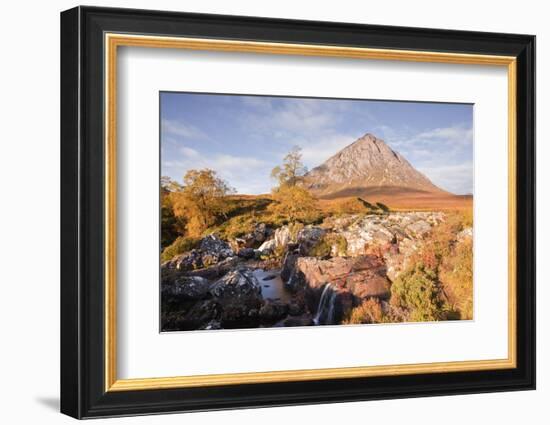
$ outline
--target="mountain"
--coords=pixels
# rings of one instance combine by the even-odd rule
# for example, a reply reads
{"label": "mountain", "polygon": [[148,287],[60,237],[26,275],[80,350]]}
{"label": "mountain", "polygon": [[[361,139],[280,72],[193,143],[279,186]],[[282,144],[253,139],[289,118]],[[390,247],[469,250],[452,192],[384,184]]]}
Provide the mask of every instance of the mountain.
{"label": "mountain", "polygon": [[349,196],[364,196],[385,194],[397,195],[404,193],[415,193],[441,195],[451,195],[432,183],[428,178],[418,171],[400,154],[392,149],[382,140],[369,133],[367,133],[306,174],[304,181],[305,186],[315,195],[320,198],[335,198]]}

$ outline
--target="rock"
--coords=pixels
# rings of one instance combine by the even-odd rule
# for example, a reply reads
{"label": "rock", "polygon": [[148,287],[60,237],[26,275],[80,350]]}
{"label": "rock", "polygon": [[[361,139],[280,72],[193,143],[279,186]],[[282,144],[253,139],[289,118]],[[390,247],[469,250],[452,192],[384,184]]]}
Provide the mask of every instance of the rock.
{"label": "rock", "polygon": [[242,258],[247,259],[251,259],[255,258],[256,254],[255,250],[252,248],[243,248],[239,250],[237,255]]}
{"label": "rock", "polygon": [[259,246],[258,251],[260,251],[262,253],[269,253],[274,251],[276,246],[275,238],[270,240],[266,241]]}
{"label": "rock", "polygon": [[184,276],[176,279],[174,283],[162,286],[162,298],[176,298],[188,301],[205,299],[208,296],[211,284],[208,280],[201,277],[191,276]]}
{"label": "rock", "polygon": [[295,285],[301,285],[310,289],[318,289],[329,283],[337,287],[349,290],[355,297],[362,298],[372,296],[384,298],[389,296],[390,284],[386,277],[386,268],[384,262],[376,256],[369,255],[353,258],[336,257],[328,260],[323,260],[312,257],[304,257],[297,259],[295,268],[296,272],[296,280]]}
{"label": "rock", "polygon": [[175,269],[179,271],[185,271],[192,270],[203,267],[202,255],[201,251],[197,249],[190,250],[191,251],[177,255],[169,261],[163,264],[162,267],[170,269]]}
{"label": "rock", "polygon": [[199,328],[199,329],[204,330],[217,330],[222,329],[221,324],[219,321],[215,320],[211,320],[211,321],[204,325]]}
{"label": "rock", "polygon": [[246,295],[247,296],[251,294],[254,296],[261,295],[261,287],[259,283],[251,270],[246,268],[239,268],[228,273],[211,286],[210,292],[214,297],[221,298]]}
{"label": "rock", "polygon": [[260,309],[263,302],[263,298],[261,294],[261,286],[250,269],[245,268],[241,268],[230,272],[212,285],[210,292],[214,300],[219,304],[221,312],[220,319],[223,327],[247,327],[247,320],[251,320],[249,314],[252,309]]}
{"label": "rock", "polygon": [[422,239],[431,231],[432,227],[445,219],[444,213],[438,212],[394,212],[382,215],[371,214],[364,216],[353,215],[335,218],[329,218],[324,221],[322,227],[342,236],[347,240],[347,256],[357,256],[376,252],[382,254],[393,245],[398,244],[408,239]]}
{"label": "rock", "polygon": [[472,240],[473,236],[473,229],[470,227],[464,229],[457,234],[457,241],[459,242],[463,242],[467,240]]}
{"label": "rock", "polygon": [[275,230],[274,237],[275,244],[275,248],[283,248],[287,246],[291,241],[291,235],[289,227],[285,225]]}
{"label": "rock", "polygon": [[255,242],[260,243],[264,242],[271,233],[271,229],[264,223],[258,223],[255,227],[254,231],[252,233]]}
{"label": "rock", "polygon": [[392,242],[395,237],[393,232],[381,222],[377,216],[367,216],[362,220],[353,224],[346,230],[340,234],[346,239],[347,245],[347,254],[351,256],[356,256],[365,254],[370,245],[374,245],[378,246],[387,244]]}
{"label": "rock", "polygon": [[253,248],[258,247],[258,245],[264,242],[271,233],[271,229],[267,227],[265,223],[259,223],[255,225],[255,226],[253,231],[235,239],[232,243],[235,251],[241,248]]}
{"label": "rock", "polygon": [[226,242],[213,235],[209,235],[201,240],[199,248],[177,255],[172,259],[162,264],[161,269],[174,269],[180,271],[189,271],[211,266],[227,258],[234,256],[234,252]]}
{"label": "rock", "polygon": [[287,315],[288,311],[288,305],[279,301],[271,300],[266,300],[263,306],[260,308],[259,313],[260,318],[265,321],[274,321],[279,319]]}
{"label": "rock", "polygon": [[237,257],[230,257],[223,260],[212,266],[187,272],[186,275],[190,276],[194,276],[203,277],[207,279],[214,280],[219,278],[223,276],[227,273],[235,268],[241,260]]}
{"label": "rock", "polygon": [[204,253],[202,254],[207,254],[221,258],[226,258],[234,255],[233,251],[227,243],[214,235],[209,235],[201,240],[199,249]]}
{"label": "rock", "polygon": [[306,314],[299,316],[289,316],[282,320],[276,323],[273,327],[288,327],[307,326],[311,326],[314,324],[311,315]]}
{"label": "rock", "polygon": [[295,251],[291,252],[292,251],[287,251],[283,260],[283,264],[280,275],[283,281],[286,282],[289,280],[292,273],[295,267],[296,260],[299,258],[299,253]]}
{"label": "rock", "polygon": [[288,314],[291,316],[296,316],[301,315],[304,311],[303,307],[299,304],[295,302],[291,302],[288,306]]}
{"label": "rock", "polygon": [[299,245],[300,252],[303,254],[307,254],[317,243],[318,241],[322,239],[326,232],[323,228],[315,226],[308,225],[299,231],[297,235],[297,242]]}
{"label": "rock", "polygon": [[406,229],[407,230],[414,236],[418,238],[421,238],[431,231],[431,227],[432,227],[429,223],[423,220],[419,220],[407,226]]}

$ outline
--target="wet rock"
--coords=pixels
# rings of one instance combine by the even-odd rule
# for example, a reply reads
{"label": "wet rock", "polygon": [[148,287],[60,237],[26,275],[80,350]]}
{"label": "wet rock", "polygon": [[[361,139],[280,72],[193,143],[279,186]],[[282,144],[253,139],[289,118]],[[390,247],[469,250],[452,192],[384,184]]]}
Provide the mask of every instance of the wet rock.
{"label": "wet rock", "polygon": [[295,302],[291,302],[288,306],[288,314],[291,316],[297,316],[302,314],[303,312],[304,314],[304,307],[299,304]]}
{"label": "wet rock", "polygon": [[283,264],[280,275],[283,281],[286,282],[289,280],[294,270],[296,261],[300,256],[298,251],[287,251],[283,260]]}
{"label": "wet rock", "polygon": [[355,296],[360,298],[371,297],[387,298],[390,294],[390,283],[386,278],[386,266],[380,258],[372,255],[352,258],[335,257],[327,260],[323,260],[312,257],[304,257],[297,259],[295,268],[296,272],[296,280],[295,285],[311,289],[318,289],[329,283],[337,287],[347,289]]}
{"label": "wet rock", "polygon": [[279,319],[287,315],[288,311],[288,305],[279,301],[270,300],[266,300],[263,306],[260,308],[259,313],[260,318],[265,321],[274,321]]}

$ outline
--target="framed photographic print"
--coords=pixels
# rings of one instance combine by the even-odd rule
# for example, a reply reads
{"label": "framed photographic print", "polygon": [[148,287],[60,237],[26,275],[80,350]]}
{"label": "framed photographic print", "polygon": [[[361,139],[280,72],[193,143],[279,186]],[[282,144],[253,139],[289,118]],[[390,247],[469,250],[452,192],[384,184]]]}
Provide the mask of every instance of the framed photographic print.
{"label": "framed photographic print", "polygon": [[121,9],[78,7],[61,13],[61,159],[62,165],[61,412],[79,418],[531,389],[535,387],[535,234],[534,36]]}

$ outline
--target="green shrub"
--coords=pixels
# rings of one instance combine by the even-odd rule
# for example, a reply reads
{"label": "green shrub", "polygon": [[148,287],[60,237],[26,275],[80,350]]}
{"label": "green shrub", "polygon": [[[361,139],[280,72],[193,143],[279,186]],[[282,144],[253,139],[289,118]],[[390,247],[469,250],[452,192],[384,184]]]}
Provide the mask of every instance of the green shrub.
{"label": "green shrub", "polygon": [[435,321],[444,319],[443,304],[441,297],[441,293],[436,274],[432,269],[428,268],[422,263],[417,263],[401,274],[393,283],[391,287],[391,304],[397,307],[405,309],[408,311],[410,321]]}
{"label": "green shrub", "polygon": [[172,244],[168,246],[162,251],[161,256],[161,262],[165,262],[171,259],[175,256],[191,250],[197,247],[199,239],[191,238],[187,237],[179,236]]}

